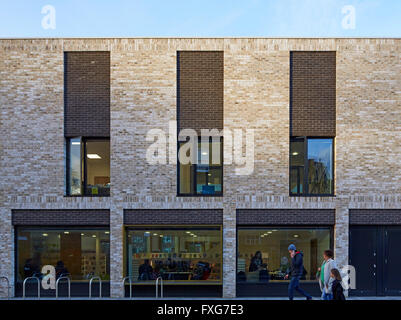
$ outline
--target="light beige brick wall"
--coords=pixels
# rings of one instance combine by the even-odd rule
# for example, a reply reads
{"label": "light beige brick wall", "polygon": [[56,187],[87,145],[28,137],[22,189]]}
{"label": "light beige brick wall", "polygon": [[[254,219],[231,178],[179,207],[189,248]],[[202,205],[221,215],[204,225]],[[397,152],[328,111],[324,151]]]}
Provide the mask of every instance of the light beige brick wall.
{"label": "light beige brick wall", "polygon": [[[236,243],[235,208],[336,208],[335,246],[337,259],[343,265],[348,259],[348,208],[401,208],[401,173],[399,157],[401,153],[400,40],[396,39],[49,39],[45,40],[0,40],[0,146],[1,150],[0,211],[0,274],[14,279],[14,241],[11,223],[11,209],[26,208],[111,208],[112,296],[122,296],[120,281],[123,276],[122,216],[123,208],[224,208],[224,213],[224,291],[226,298],[235,296]],[[172,164],[161,166],[149,166],[144,162],[147,145],[145,137],[149,129],[159,128],[168,131],[168,121],[176,121],[176,50],[224,50],[224,122],[227,129],[255,129],[255,172],[249,176],[235,176],[234,166],[224,166],[224,198],[176,198],[176,166]],[[288,196],[289,134],[289,54],[290,50],[337,50],[337,103],[336,172],[336,198],[300,198]],[[63,81],[63,51],[106,50],[111,51],[111,171],[112,193],[110,198],[64,198]]]}

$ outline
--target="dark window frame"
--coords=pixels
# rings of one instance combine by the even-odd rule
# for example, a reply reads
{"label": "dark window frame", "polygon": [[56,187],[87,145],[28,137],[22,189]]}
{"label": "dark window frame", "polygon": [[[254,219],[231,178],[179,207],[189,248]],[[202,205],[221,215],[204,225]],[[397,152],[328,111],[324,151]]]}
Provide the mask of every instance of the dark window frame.
{"label": "dark window frame", "polygon": [[[238,281],[238,272],[237,270],[239,254],[239,229],[246,230],[269,229],[286,230],[290,230],[288,229],[294,230],[309,229],[314,230],[321,229],[321,230],[325,229],[329,229],[330,236],[330,240],[329,249],[334,252],[334,225],[294,225],[296,226],[290,225],[267,225],[251,225],[247,226],[239,225],[236,226],[236,245],[235,268],[236,276],[235,274],[236,284],[242,283]],[[260,285],[260,282],[251,283],[253,282],[247,282],[247,284],[254,285]],[[289,282],[289,280],[282,280],[282,283]],[[303,281],[313,281],[311,280],[300,280]]]}
{"label": "dark window frame", "polygon": [[[205,283],[204,280],[186,280],[183,282],[172,282],[168,284],[174,286],[184,285],[188,285],[188,283],[195,285],[203,284],[212,285],[223,285],[223,267],[224,263],[223,256],[223,226],[218,224],[214,225],[203,224],[199,225],[192,224],[184,225],[163,225],[157,224],[155,225],[125,225],[123,230],[124,234],[123,236],[124,242],[123,254],[124,264],[124,275],[128,276],[129,265],[128,250],[129,238],[128,236],[130,231],[147,231],[164,230],[168,231],[199,230],[205,230],[218,231],[221,245],[221,255],[219,259],[220,260],[221,268],[220,274],[221,280],[216,282]],[[153,285],[151,280],[149,283],[141,283],[141,285]]]}
{"label": "dark window frame", "polygon": [[[18,243],[18,237],[19,231],[26,229],[30,230],[41,231],[45,230],[58,231],[65,231],[76,230],[74,231],[80,230],[107,231],[111,233],[110,226],[99,226],[95,225],[81,226],[69,226],[53,225],[49,226],[37,225],[31,225],[29,226],[16,226],[14,232],[14,275],[15,283],[23,283],[18,278],[18,257],[19,259],[18,252],[19,248]],[[14,294],[16,294],[17,287],[14,287]],[[111,280],[101,280],[104,282],[108,282]],[[108,235],[110,240],[111,238],[111,234]],[[111,256],[111,248],[109,253]],[[86,280],[81,280],[84,281]]]}
{"label": "dark window frame", "polygon": [[[221,167],[221,192],[213,194],[200,194],[196,192],[197,182],[197,176],[196,172],[197,164],[191,164],[191,170],[193,174],[194,178],[190,188],[195,191],[192,193],[180,193],[180,165],[178,156],[179,154],[180,145],[189,141],[177,141],[177,197],[222,197],[224,189],[224,161],[223,150],[224,152],[223,145],[223,137],[220,137],[220,151],[221,165],[211,165],[208,167],[212,169]],[[209,143],[213,142],[213,137],[209,136]],[[198,143],[202,143],[202,137],[198,137]]]}
{"label": "dark window frame", "polygon": [[[66,140],[66,152],[65,173],[66,171],[65,196],[68,197],[110,197],[110,195],[96,195],[86,193],[87,187],[87,158],[86,141],[110,141],[110,137],[68,137]],[[71,151],[70,149],[71,145],[70,143],[71,139],[75,139],[80,138],[81,140],[81,146],[82,150],[81,159],[81,170],[83,177],[81,177],[82,189],[82,194],[78,195],[71,195],[69,191],[70,189],[70,171]]]}
{"label": "dark window frame", "polygon": [[[289,196],[294,197],[335,197],[335,137],[311,136],[296,136],[290,137],[289,154]],[[308,152],[308,140],[316,140],[319,139],[326,139],[332,141],[332,171],[333,179],[332,177],[331,187],[332,193],[309,193],[309,185],[308,181],[309,177]],[[297,190],[298,192],[294,193],[291,190],[291,171],[296,168],[299,168],[295,166],[291,166],[291,142],[300,142],[301,140],[304,144],[304,166],[303,189],[303,193],[299,192],[299,185],[300,187],[299,181],[297,181]],[[299,178],[296,179],[299,180]]]}

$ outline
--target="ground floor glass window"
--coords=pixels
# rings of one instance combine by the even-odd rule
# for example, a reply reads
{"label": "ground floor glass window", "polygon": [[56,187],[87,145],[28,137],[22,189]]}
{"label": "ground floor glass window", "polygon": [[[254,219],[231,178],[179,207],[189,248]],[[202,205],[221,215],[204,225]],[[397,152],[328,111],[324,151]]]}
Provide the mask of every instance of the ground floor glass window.
{"label": "ground floor glass window", "polygon": [[42,269],[45,265],[55,266],[56,278],[63,276],[68,276],[73,280],[87,280],[94,276],[99,276],[104,280],[109,280],[110,270],[110,238],[109,231],[105,229],[57,229],[19,228],[17,231],[17,277],[20,282],[27,277],[34,277],[43,278]]}
{"label": "ground floor glass window", "polygon": [[217,227],[131,227],[127,231],[127,275],[133,277],[134,282],[140,282],[153,281],[161,276],[165,281],[180,283],[178,282],[194,282],[198,281],[208,283],[221,283],[222,277],[222,251],[221,228]]}
{"label": "ground floor glass window", "polygon": [[325,250],[330,249],[331,243],[331,235],[330,228],[291,228],[286,229],[271,227],[267,228],[238,228],[238,235],[237,281],[251,283],[266,283],[270,281],[283,281],[286,274],[290,266],[291,259],[288,250],[288,246],[292,243],[296,245],[297,249],[303,252],[303,256],[305,272],[301,280],[315,280],[316,273],[322,262],[322,255]]}

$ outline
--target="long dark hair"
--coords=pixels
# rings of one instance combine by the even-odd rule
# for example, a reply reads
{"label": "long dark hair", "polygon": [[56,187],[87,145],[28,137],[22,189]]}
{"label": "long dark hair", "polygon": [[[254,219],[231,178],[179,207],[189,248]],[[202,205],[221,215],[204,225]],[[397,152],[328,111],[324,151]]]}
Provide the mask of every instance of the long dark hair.
{"label": "long dark hair", "polygon": [[331,272],[334,276],[336,280],[341,281],[342,281],[342,278],[340,273],[338,269],[334,268],[330,270],[332,271]]}

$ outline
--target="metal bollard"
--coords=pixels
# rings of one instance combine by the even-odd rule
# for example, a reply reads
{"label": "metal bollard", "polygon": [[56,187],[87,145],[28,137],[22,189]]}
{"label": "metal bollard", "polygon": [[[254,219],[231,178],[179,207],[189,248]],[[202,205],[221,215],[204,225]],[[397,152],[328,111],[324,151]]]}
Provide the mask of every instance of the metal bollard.
{"label": "metal bollard", "polygon": [[40,280],[36,277],[27,277],[23,282],[23,299],[25,299],[26,289],[25,291],[26,283],[27,281],[31,279],[35,279],[37,281],[38,287],[38,299],[40,299]]}
{"label": "metal bollard", "polygon": [[133,282],[132,281],[132,277],[130,276],[128,276],[124,278],[123,277],[122,284],[125,292],[125,283],[128,279],[129,281],[129,291],[130,295],[129,296],[131,300],[132,298],[132,286]]}
{"label": "metal bollard", "polygon": [[160,289],[161,287],[160,294],[160,298],[163,298],[163,281],[162,277],[158,277],[156,280],[156,299],[159,298],[159,293],[158,288],[159,282],[160,280]]}
{"label": "metal bollard", "polygon": [[100,277],[99,276],[95,276],[91,278],[89,282],[89,299],[93,298],[92,297],[92,284],[93,280],[99,280],[99,298],[102,298],[102,281]]}
{"label": "metal bollard", "polygon": [[58,299],[58,288],[60,280],[66,279],[68,283],[68,298],[71,299],[71,282],[70,278],[66,276],[63,276],[58,279],[57,278],[56,285],[56,299]]}

